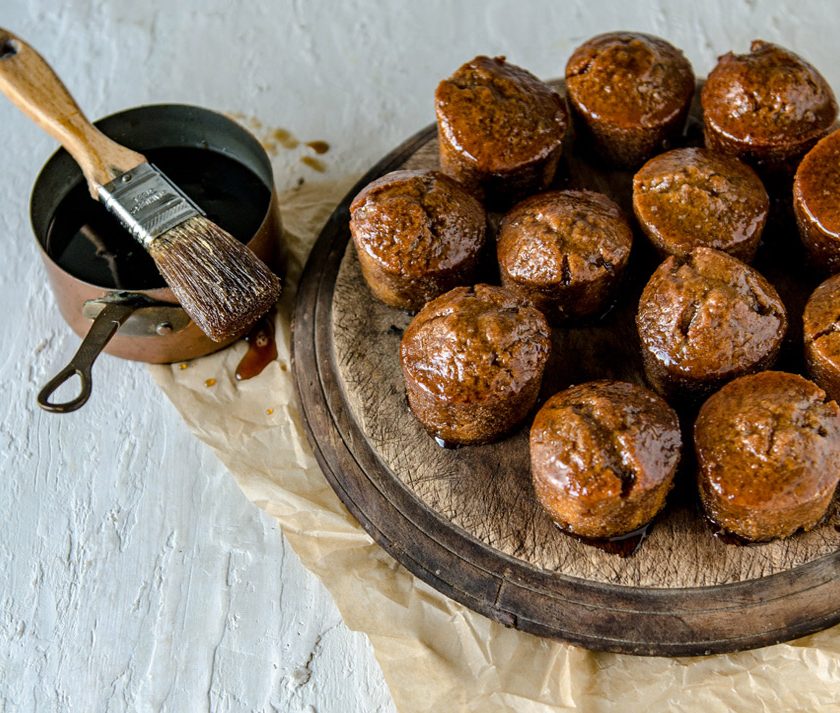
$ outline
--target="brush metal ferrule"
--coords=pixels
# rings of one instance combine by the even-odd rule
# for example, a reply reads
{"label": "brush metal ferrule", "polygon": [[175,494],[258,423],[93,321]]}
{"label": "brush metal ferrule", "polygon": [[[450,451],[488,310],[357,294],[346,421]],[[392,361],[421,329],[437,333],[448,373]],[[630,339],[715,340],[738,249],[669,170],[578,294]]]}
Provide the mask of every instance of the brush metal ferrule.
{"label": "brush metal ferrule", "polygon": [[190,218],[204,214],[197,206],[155,166],[149,163],[143,163],[121,175],[106,185],[98,187],[99,200],[146,249],[159,236]]}

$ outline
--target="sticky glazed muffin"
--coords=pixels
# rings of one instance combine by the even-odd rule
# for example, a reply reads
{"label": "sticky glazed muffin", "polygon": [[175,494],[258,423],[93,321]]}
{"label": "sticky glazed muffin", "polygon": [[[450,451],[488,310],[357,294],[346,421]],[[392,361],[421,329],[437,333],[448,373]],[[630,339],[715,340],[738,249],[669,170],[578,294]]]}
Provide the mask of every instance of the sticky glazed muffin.
{"label": "sticky glazed muffin", "polygon": [[478,56],[458,69],[451,77],[440,82],[435,93],[435,108],[438,130],[440,166],[442,170],[494,205],[509,205],[519,198],[547,187],[553,179],[562,150],[568,123],[565,103],[557,92],[525,70],[506,62],[504,57],[493,58]]}
{"label": "sticky glazed muffin", "polygon": [[400,170],[385,175],[369,184],[356,196],[351,205],[350,229],[364,278],[374,296],[389,306],[416,311],[430,300],[456,286],[474,282],[486,236],[486,216],[482,205],[452,179],[434,170]]}
{"label": "sticky glazed muffin", "polygon": [[813,293],[806,304],[803,316],[803,328],[806,365],[810,376],[832,399],[840,401],[840,275],[835,275],[820,285]]}
{"label": "sticky glazed muffin", "polygon": [[823,138],[807,153],[796,171],[793,188],[793,204],[801,240],[818,268],[832,273],[840,272],[840,129]]}
{"label": "sticky glazed muffin", "polygon": [[660,253],[686,257],[695,247],[706,247],[721,250],[745,262],[751,262],[758,248],[769,210],[769,197],[759,177],[749,166],[737,159],[700,148],[680,148],[659,155],[647,162],[635,175],[633,181],[633,209],[643,231]]}
{"label": "sticky glazed muffin", "polygon": [[589,191],[553,191],[530,197],[517,205],[502,219],[497,238],[497,252],[502,284],[527,298],[554,323],[597,315],[609,306],[629,259],[632,245],[632,231],[618,206],[605,195]]}
{"label": "sticky glazed muffin", "polygon": [[504,288],[480,284],[473,287],[458,287],[427,304],[410,323],[401,340],[400,356],[409,404],[414,414],[430,434],[449,444],[477,444],[497,440],[523,420],[536,401],[550,347],[550,331],[543,314]]}
{"label": "sticky glazed muffin", "polygon": [[594,37],[576,49],[568,61],[565,71],[566,86],[576,128],[605,160],[620,167],[634,168],[681,135],[695,89],[695,78],[690,64],[682,52],[661,38],[641,33],[613,32]]}
{"label": "sticky glazed muffin", "polygon": [[664,505],[680,459],[681,435],[677,416],[664,400],[643,387],[620,381],[600,380],[573,387],[552,396],[537,413],[530,434],[530,449],[532,481],[539,502],[560,528],[587,538],[609,538],[633,532],[651,521]]}
{"label": "sticky glazed muffin", "polygon": [[739,378],[723,387],[702,406],[693,431],[698,464],[698,484],[701,501],[709,518],[725,530],[750,541],[762,541],[789,536],[799,530],[809,530],[822,520],[832,499],[840,474],[840,408],[817,386],[801,376],[782,372],[769,371]]}
{"label": "sticky glazed muffin", "polygon": [[756,40],[751,43],[750,53],[739,55],[730,52],[720,57],[717,64],[708,77],[701,94],[706,146],[711,149],[740,157],[770,174],[792,174],[799,160],[811,146],[829,131],[837,116],[837,104],[832,90],[821,74],[811,65],[789,50],[761,40]]}
{"label": "sticky glazed muffin", "polygon": [[706,248],[697,248],[685,258],[669,257],[656,270],[642,292],[636,322],[642,346],[645,374],[650,385],[663,396],[692,402],[704,397],[735,377],[769,368],[776,361],[787,327],[786,310],[776,290],[756,271],[744,263],[722,252]]}

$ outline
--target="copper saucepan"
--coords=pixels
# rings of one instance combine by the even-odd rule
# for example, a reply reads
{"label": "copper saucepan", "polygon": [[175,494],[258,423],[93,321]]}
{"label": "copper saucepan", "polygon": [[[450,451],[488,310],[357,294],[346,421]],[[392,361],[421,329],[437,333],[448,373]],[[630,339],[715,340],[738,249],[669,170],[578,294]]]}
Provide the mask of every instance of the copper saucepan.
{"label": "copper saucepan", "polygon": [[[51,241],[57,213],[84,180],[77,164],[62,148],[50,158],[36,180],[31,197],[30,214],[34,234],[62,315],[70,326],[84,341],[68,365],[46,384],[37,397],[39,405],[49,411],[64,413],[77,409],[87,401],[91,392],[91,366],[102,351],[118,357],[152,363],[167,363],[195,358],[222,348],[234,340],[220,343],[209,340],[188,317],[171,291],[165,286],[146,288],[134,282],[130,271],[122,273],[119,286],[96,284],[71,273],[55,260],[56,248]],[[120,143],[145,154],[158,150],[203,149],[236,161],[267,189],[252,209],[260,211],[252,222],[258,226],[251,236],[235,235],[276,272],[280,266],[281,223],[270,161],[260,143],[240,125],[224,116],[202,108],[183,105],[154,105],[125,110],[95,123],[103,132]],[[79,395],[59,404],[49,399],[62,384],[77,374],[81,382]]]}

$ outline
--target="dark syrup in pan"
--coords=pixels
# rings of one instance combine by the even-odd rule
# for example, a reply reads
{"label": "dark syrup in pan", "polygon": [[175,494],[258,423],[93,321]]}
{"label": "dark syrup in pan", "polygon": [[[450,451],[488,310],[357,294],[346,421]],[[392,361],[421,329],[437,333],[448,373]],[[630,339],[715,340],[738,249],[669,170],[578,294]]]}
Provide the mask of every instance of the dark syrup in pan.
{"label": "dark syrup in pan", "polygon": [[[60,203],[48,228],[46,250],[51,259],[67,272],[86,282],[110,289],[149,289],[163,287],[165,283],[149,255],[104,208],[101,204],[91,198],[86,183],[80,180]],[[206,213],[207,217],[242,242],[248,242],[258,229],[267,211],[271,192],[254,173],[236,159],[213,150],[196,147],[171,147],[147,151],[145,155],[194,201]]]}

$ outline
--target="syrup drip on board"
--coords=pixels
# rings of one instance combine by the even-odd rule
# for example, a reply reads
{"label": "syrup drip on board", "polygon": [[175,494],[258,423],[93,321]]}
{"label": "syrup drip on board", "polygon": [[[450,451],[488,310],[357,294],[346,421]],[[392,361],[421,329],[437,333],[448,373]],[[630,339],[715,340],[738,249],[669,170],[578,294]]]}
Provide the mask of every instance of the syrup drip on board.
{"label": "syrup drip on board", "polygon": [[[704,518],[712,531],[713,536],[724,544],[745,547],[756,547],[770,543],[773,540],[760,540],[758,541],[750,540],[725,529],[713,520],[704,514]],[[823,525],[830,515],[827,512],[820,521],[814,525],[812,529]],[[789,536],[793,536],[800,533],[804,530],[800,528]],[[835,531],[840,532],[840,525],[834,524]]]}
{"label": "syrup drip on board", "polygon": [[712,531],[713,536],[724,544],[745,547],[753,547],[765,544],[767,542],[749,540],[737,534],[727,530],[717,523],[704,513],[704,518]]}
{"label": "syrup drip on board", "polygon": [[766,543],[752,541],[734,533],[721,528],[713,530],[713,536],[724,544],[745,547],[752,547],[761,545]]}
{"label": "syrup drip on board", "polygon": [[244,340],[249,344],[248,350],[239,363],[235,372],[235,378],[240,381],[252,378],[261,373],[267,365],[276,359],[278,354],[276,345],[272,311],[256,323]]}
{"label": "syrup drip on board", "polygon": [[635,554],[649,534],[653,523],[649,523],[643,527],[626,534],[607,538],[588,538],[569,531],[556,522],[556,527],[565,535],[583,544],[597,548],[608,554],[616,555],[622,558],[628,558]]}
{"label": "syrup drip on board", "polygon": [[459,449],[462,445],[453,442],[447,441],[442,438],[438,436],[433,436],[435,443],[440,447],[449,450],[455,450]]}

